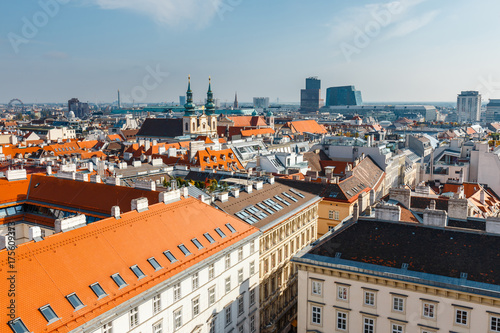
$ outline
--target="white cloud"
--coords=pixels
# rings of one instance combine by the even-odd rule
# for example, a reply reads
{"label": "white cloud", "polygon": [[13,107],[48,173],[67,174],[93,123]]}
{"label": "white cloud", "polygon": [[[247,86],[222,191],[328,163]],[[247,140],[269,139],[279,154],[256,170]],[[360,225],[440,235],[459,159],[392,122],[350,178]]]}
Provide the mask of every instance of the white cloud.
{"label": "white cloud", "polygon": [[[221,0],[127,0],[87,0],[85,2],[97,5],[103,9],[112,10],[127,10],[139,13],[151,17],[156,23],[172,26],[188,26],[198,28],[206,26],[217,14],[222,20],[225,14],[233,10],[235,5],[226,4]],[[235,3],[239,4],[241,1],[232,0],[228,3]]]}
{"label": "white cloud", "polygon": [[401,37],[409,34],[415,31],[424,27],[433,21],[435,17],[439,14],[439,11],[430,11],[416,18],[408,20],[401,22],[395,26],[392,30],[388,32],[384,39],[388,39],[396,37]]}

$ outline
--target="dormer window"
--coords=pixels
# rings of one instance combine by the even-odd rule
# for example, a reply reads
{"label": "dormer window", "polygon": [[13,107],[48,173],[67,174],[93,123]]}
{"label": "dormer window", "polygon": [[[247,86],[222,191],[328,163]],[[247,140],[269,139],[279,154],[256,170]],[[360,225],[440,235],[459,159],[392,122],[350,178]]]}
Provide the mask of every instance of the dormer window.
{"label": "dormer window", "polygon": [[60,319],[56,314],[55,312],[50,305],[47,305],[40,308],[39,309],[39,310],[45,318],[47,320],[48,324],[50,324]]}
{"label": "dormer window", "polygon": [[14,333],[29,333],[29,331],[26,326],[20,318],[17,318],[13,320],[8,322],[8,324]]}

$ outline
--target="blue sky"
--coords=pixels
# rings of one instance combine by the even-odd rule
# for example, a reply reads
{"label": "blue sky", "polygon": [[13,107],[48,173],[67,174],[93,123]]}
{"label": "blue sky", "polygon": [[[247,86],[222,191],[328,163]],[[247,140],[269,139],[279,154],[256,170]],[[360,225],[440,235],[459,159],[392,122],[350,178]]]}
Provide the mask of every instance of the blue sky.
{"label": "blue sky", "polygon": [[[306,76],[318,76],[322,81],[322,88],[338,85],[355,85],[366,101],[454,101],[461,90],[480,90],[486,98],[500,98],[500,71],[498,64],[500,49],[498,42],[500,2],[493,0],[483,0],[479,6],[476,2],[461,0],[405,0],[390,2],[322,0],[105,0],[0,1],[0,71],[3,85],[0,91],[0,101],[5,102],[15,97],[27,102],[61,102],[73,97],[92,102],[110,102],[116,99],[116,90],[120,89],[124,100],[135,98],[139,102],[154,102],[175,101],[185,92],[187,75],[191,74],[195,100],[204,99],[210,74],[215,96],[222,101],[232,101],[236,90],[240,101],[250,101],[255,96],[268,96],[272,100],[297,102]],[[42,4],[51,4],[52,14],[46,15]],[[33,23],[36,31],[25,28]],[[157,71],[156,78],[149,73]]]}

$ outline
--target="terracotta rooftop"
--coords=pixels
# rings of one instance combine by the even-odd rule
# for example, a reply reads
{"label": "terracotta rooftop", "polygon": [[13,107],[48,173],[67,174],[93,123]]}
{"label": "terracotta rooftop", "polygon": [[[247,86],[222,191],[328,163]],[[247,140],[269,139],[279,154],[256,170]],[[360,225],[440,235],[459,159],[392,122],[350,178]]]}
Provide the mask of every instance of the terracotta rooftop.
{"label": "terracotta rooftop", "polygon": [[[162,203],[149,206],[149,210],[140,213],[133,211],[121,215],[120,219],[108,218],[71,231],[52,235],[39,242],[28,242],[20,245],[16,250],[16,314],[24,323],[31,332],[69,332],[84,323],[138,296],[147,290],[252,234],[257,233],[257,229],[195,199],[183,199],[177,202],[166,205]],[[49,325],[38,308],[49,304],[60,319]],[[65,296],[75,293],[85,306],[75,311]],[[3,249],[0,253],[0,270],[5,271],[10,270],[7,251]],[[107,294],[99,300],[89,286],[97,281]],[[118,272],[128,285],[119,289],[110,276]],[[137,264],[146,276],[139,280],[129,268]],[[152,257],[163,267],[157,271],[146,260]],[[177,246],[183,243],[193,255],[185,256]],[[168,250],[173,254],[178,261],[171,263],[163,253]],[[8,290],[10,282],[5,278],[0,281],[1,290]],[[0,298],[0,306],[7,308],[9,299],[6,295]],[[190,241],[196,237],[204,247],[200,250]],[[7,320],[3,320],[1,332],[10,332]],[[215,240],[211,245],[203,235],[208,232]],[[219,227],[227,237],[221,238],[214,229]],[[236,230],[233,234],[226,224],[230,224]]]}
{"label": "terracotta rooftop", "polygon": [[321,134],[325,134],[328,132],[327,131],[324,126],[317,123],[316,120],[298,120],[296,121],[289,122],[288,121],[287,126],[291,129],[292,133],[302,134],[306,132],[309,133]]}

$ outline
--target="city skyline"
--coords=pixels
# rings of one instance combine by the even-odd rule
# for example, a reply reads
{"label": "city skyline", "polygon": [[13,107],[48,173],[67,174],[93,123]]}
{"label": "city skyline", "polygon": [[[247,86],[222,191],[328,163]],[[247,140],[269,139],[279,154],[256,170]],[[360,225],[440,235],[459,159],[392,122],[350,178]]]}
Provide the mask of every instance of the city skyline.
{"label": "city skyline", "polygon": [[[141,2],[105,0],[44,0],[0,4],[0,9],[6,14],[0,25],[0,54],[3,60],[0,66],[4,80],[0,101],[7,102],[14,98],[33,103],[64,102],[74,97],[94,103],[115,101],[117,88],[121,93],[121,102],[152,103],[178,101],[178,97],[185,94],[188,73],[192,75],[192,87],[195,100],[203,100],[208,84],[208,76],[212,76],[214,96],[222,102],[233,102],[235,90],[241,102],[250,102],[256,95],[269,97],[270,101],[299,102],[305,77],[318,76],[322,81],[322,99],[327,88],[333,86],[355,85],[366,101],[453,102],[462,90],[479,90],[484,100],[500,97],[500,74],[494,65],[500,48],[491,43],[500,24],[494,17],[500,5],[490,0],[482,2],[483,6],[463,1],[441,1],[439,7],[429,1],[414,0],[375,3],[361,0],[354,6],[337,1],[318,1],[311,5],[294,0],[273,2],[232,0],[188,1],[181,2],[150,0]],[[466,16],[468,25],[461,24]]]}

